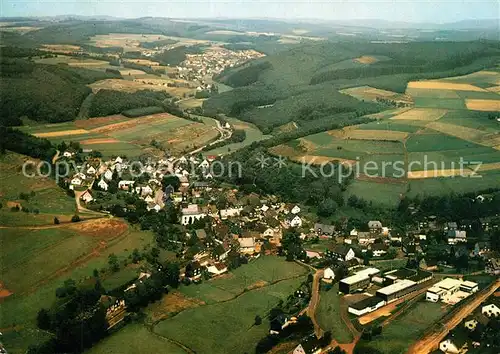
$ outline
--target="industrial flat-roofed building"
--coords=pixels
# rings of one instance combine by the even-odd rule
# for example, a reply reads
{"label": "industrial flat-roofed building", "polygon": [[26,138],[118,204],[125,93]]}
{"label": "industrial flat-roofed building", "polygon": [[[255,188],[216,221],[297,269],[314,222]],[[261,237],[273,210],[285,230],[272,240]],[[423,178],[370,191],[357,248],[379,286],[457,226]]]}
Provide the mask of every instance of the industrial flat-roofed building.
{"label": "industrial flat-roofed building", "polygon": [[442,301],[446,303],[452,302],[456,303],[458,301],[452,301],[452,297],[458,292],[462,292],[463,294],[462,298],[467,296],[478,291],[478,284],[470,281],[464,281],[457,279],[449,278],[445,278],[427,290],[426,297],[427,301],[435,302]]}
{"label": "industrial flat-roofed building", "polygon": [[380,270],[376,268],[367,268],[357,272],[353,275],[343,279],[339,283],[339,291],[346,294],[354,292],[354,291],[366,288],[371,282],[371,278],[376,275],[380,274]]}
{"label": "industrial flat-roofed building", "polygon": [[377,296],[371,296],[360,301],[356,303],[349,305],[348,312],[353,314],[357,316],[361,316],[367,313],[372,312],[384,306],[386,303],[383,299]]}
{"label": "industrial flat-roofed building", "polygon": [[416,290],[418,283],[408,279],[404,279],[386,287],[377,290],[376,295],[378,296],[388,303],[392,302]]}

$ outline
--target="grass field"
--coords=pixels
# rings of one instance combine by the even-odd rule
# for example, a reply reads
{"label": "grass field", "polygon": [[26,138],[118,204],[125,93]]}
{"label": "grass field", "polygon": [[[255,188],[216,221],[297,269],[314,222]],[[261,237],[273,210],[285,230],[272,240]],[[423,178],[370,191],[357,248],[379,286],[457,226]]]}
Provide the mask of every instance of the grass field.
{"label": "grass field", "polygon": [[[151,233],[132,229],[124,230],[117,223],[123,223],[117,219],[112,221],[99,221],[99,225],[81,223],[66,225],[56,229],[28,230],[2,229],[0,235],[0,243],[10,251],[2,253],[2,283],[14,293],[0,303],[0,325],[3,335],[3,342],[9,345],[9,353],[24,353],[30,344],[40,343],[41,339],[46,338],[46,334],[36,328],[36,316],[39,309],[50,307],[55,298],[55,291],[65,279],[72,278],[78,283],[92,276],[93,271],[108,267],[108,255],[114,253],[121,260],[125,259],[134,248],[141,249],[145,246],[151,246],[154,237]],[[79,257],[86,252],[86,256]]]}
{"label": "grass field", "polygon": [[198,285],[184,286],[180,288],[180,292],[190,298],[195,298],[203,301],[208,304],[211,304],[230,299],[237,295],[242,293],[245,289],[252,289],[261,287],[280,280],[299,276],[305,273],[305,269],[294,262],[287,262],[281,258],[268,256],[262,257],[248,264],[238,268],[228,274]]}
{"label": "grass field", "polygon": [[128,324],[123,328],[106,338],[90,349],[87,353],[92,354],[113,354],[136,353],[152,353],[184,354],[186,353],[183,349],[163,338],[149,331],[145,326],[138,324]]}
{"label": "grass field", "polygon": [[361,341],[360,343],[363,347],[374,348],[385,354],[396,354],[405,353],[408,349],[412,342],[416,340],[426,329],[445,314],[449,310],[442,304],[421,301],[413,305],[408,309],[399,317],[383,328],[382,334],[375,337],[369,342]]}
{"label": "grass field", "polygon": [[328,291],[322,291],[320,294],[320,301],[316,311],[316,316],[319,326],[325,331],[331,331],[334,339],[340,343],[350,343],[353,339],[351,332],[349,330],[341,318],[340,311],[340,296],[338,293],[338,282]]}
{"label": "grass field", "polygon": [[390,207],[394,207],[398,205],[403,195],[405,194],[407,187],[406,183],[387,183],[375,182],[360,180],[354,180],[348,187],[346,193],[346,197],[353,195],[360,197],[370,202],[383,205]]}
{"label": "grass field", "polygon": [[[169,339],[173,339],[184,344],[196,352],[203,353],[250,353],[255,351],[256,343],[268,334],[268,328],[265,317],[268,311],[281,300],[285,300],[298,286],[302,282],[301,278],[285,280],[275,284],[245,292],[240,296],[232,300],[202,306],[184,311],[176,316],[161,322],[154,327],[154,332]],[[256,315],[263,317],[265,321],[259,326],[254,326],[254,320]],[[192,335],[196,333],[201,335]]]}
{"label": "grass field", "polygon": [[[177,341],[197,352],[204,353],[235,353],[254,352],[256,343],[268,333],[266,315],[279,301],[287,298],[299,285],[304,279],[307,272],[305,268],[293,262],[287,262],[282,258],[271,256],[265,256],[244,265],[225,275],[196,285],[182,286],[176,291],[165,296],[163,300],[152,305],[147,312],[149,320],[153,323],[159,321],[154,328],[154,334]],[[262,325],[254,326],[255,315],[260,315],[264,320]],[[193,337],[193,333],[204,333]]]}
{"label": "grass field", "polygon": [[[22,171],[23,164],[27,161],[32,161],[38,164],[38,160],[14,153],[9,152],[4,155],[0,156],[0,202],[2,205],[0,212],[0,225],[25,225],[36,224],[38,220],[54,219],[52,218],[57,215],[73,215],[76,208],[74,198],[69,197],[61,188],[56,185],[55,181],[50,178],[38,176],[30,177],[24,175]],[[39,214],[19,212],[14,212],[10,211],[10,207],[19,204],[20,206],[33,210],[38,208]],[[28,200],[24,200],[20,199],[20,193],[30,194],[32,192],[35,194],[29,196]],[[27,173],[31,174],[33,171],[27,168]]]}

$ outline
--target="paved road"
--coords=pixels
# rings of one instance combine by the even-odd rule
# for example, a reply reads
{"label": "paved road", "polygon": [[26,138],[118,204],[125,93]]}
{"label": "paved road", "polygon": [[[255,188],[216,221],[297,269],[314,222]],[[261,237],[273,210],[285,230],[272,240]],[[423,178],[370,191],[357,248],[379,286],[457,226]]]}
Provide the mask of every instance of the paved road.
{"label": "paved road", "polygon": [[317,306],[320,300],[320,293],[319,289],[320,283],[324,273],[323,269],[317,270],[313,277],[312,290],[311,298],[308,306],[306,311],[308,315],[311,319],[314,325],[315,333],[318,338],[322,337],[324,332],[321,328],[317,322],[315,314]]}
{"label": "paved road", "polygon": [[408,354],[416,354],[429,353],[438,347],[440,342],[448,333],[451,330],[461,323],[461,321],[471,313],[487,298],[497,290],[500,285],[500,279],[476,295],[473,300],[462,308],[446,322],[442,324],[442,328],[437,332],[431,333],[417,342],[409,349]]}

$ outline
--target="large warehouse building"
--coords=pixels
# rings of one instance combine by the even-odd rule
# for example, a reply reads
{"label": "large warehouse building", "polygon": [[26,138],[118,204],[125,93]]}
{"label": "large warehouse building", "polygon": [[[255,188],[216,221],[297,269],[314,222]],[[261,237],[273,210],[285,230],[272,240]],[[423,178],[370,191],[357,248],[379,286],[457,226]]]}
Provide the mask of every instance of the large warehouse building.
{"label": "large warehouse building", "polygon": [[470,281],[464,281],[457,279],[449,278],[445,278],[445,279],[437,283],[433,286],[427,290],[426,297],[426,301],[436,302],[441,301],[453,304],[458,302],[469,295],[478,291],[478,284]]}
{"label": "large warehouse building", "polygon": [[376,268],[369,268],[362,270],[353,275],[343,279],[339,283],[339,291],[345,294],[348,294],[356,291],[365,289],[371,282],[371,278],[376,275],[380,274],[380,270]]}
{"label": "large warehouse building", "polygon": [[376,294],[385,301],[389,303],[398,299],[416,290],[418,283],[408,279],[404,279],[386,287],[377,290]]}

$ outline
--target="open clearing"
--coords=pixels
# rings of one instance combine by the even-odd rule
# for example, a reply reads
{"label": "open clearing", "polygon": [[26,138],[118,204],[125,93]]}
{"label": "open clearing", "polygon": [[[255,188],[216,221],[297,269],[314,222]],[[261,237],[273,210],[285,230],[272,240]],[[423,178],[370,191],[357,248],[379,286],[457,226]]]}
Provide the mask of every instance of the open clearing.
{"label": "open clearing", "polygon": [[388,130],[350,130],[347,136],[352,139],[380,140],[396,141],[403,140],[408,136],[408,133],[404,132]]}
{"label": "open clearing", "polygon": [[44,50],[56,52],[67,53],[73,53],[78,51],[81,50],[81,46],[62,44],[44,44],[41,49]]}
{"label": "open clearing", "polygon": [[361,100],[377,101],[379,99],[391,99],[392,101],[399,102],[406,104],[411,104],[412,100],[410,96],[402,94],[395,92],[383,90],[368,86],[360,86],[341,90],[340,92],[351,96]]}
{"label": "open clearing", "polygon": [[358,58],[353,59],[356,61],[362,64],[372,64],[378,62],[378,59],[374,57],[370,56],[362,56]]}
{"label": "open clearing", "polygon": [[486,111],[500,111],[500,100],[496,100],[476,99],[466,99],[466,104],[467,108],[471,110]]}

